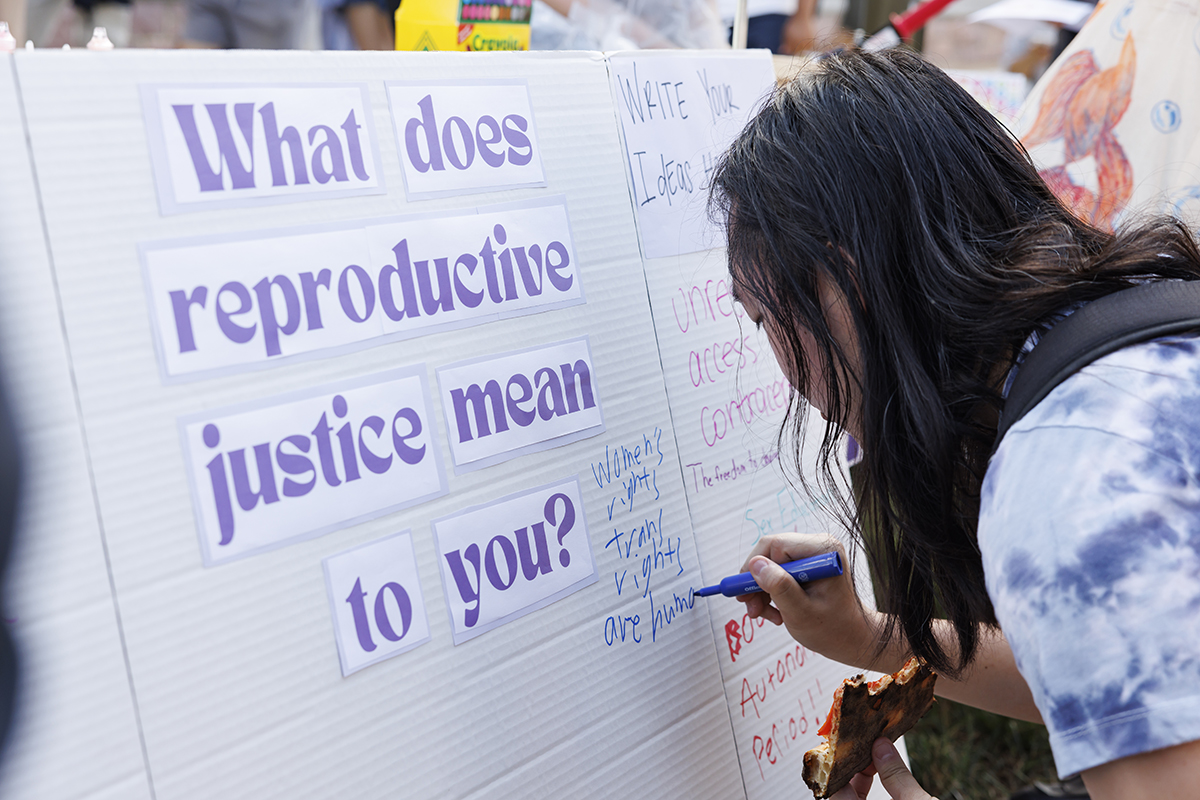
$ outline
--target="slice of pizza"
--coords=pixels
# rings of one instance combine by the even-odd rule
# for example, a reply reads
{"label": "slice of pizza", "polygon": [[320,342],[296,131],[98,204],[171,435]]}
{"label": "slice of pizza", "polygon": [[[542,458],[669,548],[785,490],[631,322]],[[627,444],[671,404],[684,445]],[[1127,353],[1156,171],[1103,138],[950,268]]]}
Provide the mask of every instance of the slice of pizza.
{"label": "slice of pizza", "polygon": [[849,783],[852,777],[872,764],[872,745],[879,737],[886,737],[893,741],[911,728],[933,706],[936,675],[914,656],[897,672],[868,683],[862,674],[848,679],[836,690],[829,714],[818,733],[826,739],[826,743],[806,752],[803,761],[803,779],[817,798],[827,798]]}

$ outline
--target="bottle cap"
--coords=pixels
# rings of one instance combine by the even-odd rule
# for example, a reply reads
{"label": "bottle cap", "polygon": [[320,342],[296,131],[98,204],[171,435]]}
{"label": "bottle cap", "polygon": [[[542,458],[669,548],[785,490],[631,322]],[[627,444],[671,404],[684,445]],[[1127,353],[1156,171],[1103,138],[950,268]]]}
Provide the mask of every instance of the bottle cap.
{"label": "bottle cap", "polygon": [[17,44],[15,39],[11,33],[7,22],[0,21],[0,52],[14,52],[16,48]]}
{"label": "bottle cap", "polygon": [[109,38],[105,27],[101,26],[96,26],[91,39],[87,45],[87,49],[92,50],[110,50],[114,49],[114,45]]}

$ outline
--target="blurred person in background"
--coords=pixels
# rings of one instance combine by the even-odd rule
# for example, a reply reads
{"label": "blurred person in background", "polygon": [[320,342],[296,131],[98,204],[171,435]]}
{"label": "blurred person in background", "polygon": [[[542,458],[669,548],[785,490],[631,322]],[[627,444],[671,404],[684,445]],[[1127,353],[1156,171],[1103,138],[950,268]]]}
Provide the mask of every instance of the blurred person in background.
{"label": "blurred person in background", "polygon": [[399,0],[317,0],[321,9],[322,38],[324,48],[328,50],[395,50],[394,22],[395,13],[399,6]]}
{"label": "blurred person in background", "polygon": [[132,26],[132,7],[131,0],[72,0],[78,16],[78,33],[73,36],[73,40],[85,43],[91,38],[94,28],[98,26],[105,28],[109,39],[115,47],[123,48],[130,45]]}
{"label": "blurred person in background", "polygon": [[[9,559],[18,520],[19,498],[23,477],[20,437],[4,381],[0,379],[0,601],[6,605],[8,601],[6,586]],[[19,656],[10,626],[17,621],[4,612],[0,620],[0,758],[7,753],[14,715],[19,698]]]}
{"label": "blurred person in background", "polygon": [[230,49],[297,49],[303,47],[310,9],[308,0],[186,0],[187,17],[181,46],[187,48]]}
{"label": "blurred person in background", "polygon": [[10,32],[19,47],[27,39],[27,0],[0,0],[0,20],[8,23]]}
{"label": "blurred person in background", "polygon": [[[868,36],[878,31],[889,24],[892,15],[903,13],[909,6],[908,0],[848,0],[842,23],[843,27],[850,32],[861,30]],[[912,45],[918,51],[922,50],[923,31],[919,31],[914,35]]]}
{"label": "blurred person in background", "polygon": [[[670,49],[724,49],[728,47],[727,30],[720,18],[716,0],[547,0],[544,4],[536,1],[531,21],[531,49],[556,50],[570,49],[583,50]],[[558,14],[543,13],[552,10]]]}
{"label": "blurred person in background", "polygon": [[[815,49],[815,33],[814,22],[817,0],[747,0],[748,25],[746,48],[765,48],[776,54],[797,55]],[[728,28],[728,39],[732,44],[732,28],[739,0],[719,0],[722,20]]]}
{"label": "blurred person in background", "polygon": [[[17,519],[20,484],[20,465],[18,436],[7,398],[0,391],[0,585],[4,583]],[[0,757],[5,753],[12,724],[18,691],[18,656],[9,627],[11,623],[6,614],[0,622]]]}
{"label": "blurred person in background", "polygon": [[[83,46],[91,37],[94,27],[99,26],[105,27],[109,38],[116,47],[126,47],[130,44],[132,25],[132,13],[131,0],[71,0],[75,13],[74,23],[68,37],[70,43]],[[61,16],[69,0],[30,0],[27,5],[27,12],[21,11],[20,35],[12,20],[8,20],[19,45],[23,44],[27,37],[40,47],[49,46],[58,31]],[[9,7],[16,7],[17,3],[9,0]]]}

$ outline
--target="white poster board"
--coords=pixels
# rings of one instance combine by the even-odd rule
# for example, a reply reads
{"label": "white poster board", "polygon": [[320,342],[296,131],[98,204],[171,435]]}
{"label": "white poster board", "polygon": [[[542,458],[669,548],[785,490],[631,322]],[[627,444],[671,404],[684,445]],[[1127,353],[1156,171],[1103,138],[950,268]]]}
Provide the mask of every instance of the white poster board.
{"label": "white poster board", "polygon": [[[71,790],[155,798],[393,796],[395,789],[436,797],[594,796],[651,796],[790,797],[798,790],[800,759],[845,668],[814,658],[778,632],[746,623],[731,600],[694,598],[692,591],[732,572],[765,524],[808,527],[812,509],[780,488],[769,430],[753,435],[730,421],[745,403],[728,391],[738,369],[762,383],[760,423],[773,424],[785,388],[770,363],[740,358],[766,343],[740,336],[718,251],[643,262],[608,64],[601,54],[123,53],[25,52],[13,57],[50,260],[34,271],[58,295],[35,309],[68,374],[81,487],[49,486],[88,500],[93,519],[73,530],[96,559],[87,568],[111,616],[99,665],[124,683],[96,719],[127,718],[99,729],[133,758],[72,780]],[[43,745],[17,766],[35,776],[5,796],[41,797],[63,771]],[[708,292],[709,318],[671,334],[670,298]],[[506,164],[538,170],[462,180],[503,153]],[[687,393],[692,353],[701,368],[725,372]],[[717,68],[685,53],[655,69]],[[424,131],[439,122],[442,172]],[[411,122],[418,160],[406,151]]]}
{"label": "white poster board", "polygon": [[[646,272],[685,482],[702,570],[713,580],[738,572],[751,547],[764,535],[789,531],[822,532],[839,530],[806,496],[783,478],[776,435],[788,403],[789,389],[766,340],[729,296],[723,250],[646,262]],[[783,628],[750,620],[737,600],[716,596],[707,599],[735,737],[749,798],[794,798],[804,751],[822,743],[816,733],[848,668],[800,647]]]}
{"label": "white poster board", "polygon": [[[125,52],[23,54],[16,58],[102,521],[152,793],[163,798],[393,796],[395,787],[431,797],[590,796],[599,782],[618,796],[741,795],[742,787],[706,605],[686,599],[702,580],[679,469],[603,59],[590,55]],[[257,133],[279,86],[366,85],[359,141],[378,141],[383,193],[294,199],[162,215],[142,95],[146,84],[176,87],[199,76],[206,87],[251,82],[263,91],[226,100],[228,109],[250,102]],[[546,185],[407,201],[386,83],[431,80],[473,82],[484,76],[527,84]],[[406,235],[414,271],[423,259],[436,291],[439,259],[480,305],[528,297],[515,247],[523,246],[531,277],[539,244],[547,292],[572,275],[585,301],[371,339],[357,347],[304,349],[322,329],[309,329],[303,273],[326,324],[364,330],[383,307],[379,274]],[[344,528],[313,517],[304,523],[324,532],[205,567],[193,507],[193,487],[212,483],[222,467],[240,541],[245,521],[322,493],[345,498]],[[480,457],[501,459],[460,474],[448,443],[452,423],[437,396],[438,370],[470,361],[529,376],[533,399],[523,398],[520,380],[503,385],[510,431],[523,434]],[[640,552],[605,546],[612,497],[623,484],[597,486],[590,467],[616,448],[658,439],[664,456],[627,515],[612,514],[625,531],[651,518],[663,536],[642,542],[640,557],[651,556],[649,592],[615,584],[609,576]],[[480,545],[480,571],[469,580],[533,586],[517,614],[482,597],[492,628],[474,637],[454,636],[438,543],[468,563],[471,544]],[[381,229],[381,250],[350,244],[257,263],[241,249],[297,228],[376,230],[379,222],[416,215],[445,221],[449,232],[418,252],[414,237],[437,230],[429,221],[412,234]],[[414,447],[437,448],[448,493],[393,512],[356,488],[390,476],[367,469],[401,453],[391,435]],[[565,481],[571,486],[539,499],[553,572],[538,573],[538,538],[513,535],[539,521],[511,501],[491,516],[506,525],[479,542],[435,540],[432,523]],[[355,382],[409,368],[423,371],[430,402],[417,414],[431,439],[417,440],[408,421],[387,432],[397,410],[416,401],[356,396]],[[184,382],[167,380],[157,347],[181,343],[175,310],[191,313],[196,352],[205,353],[204,335],[226,348]],[[522,234],[492,210],[532,204],[540,220],[565,207],[571,236]],[[580,413],[559,415],[540,365],[499,363],[503,355],[546,349],[570,409],[566,364]],[[429,641],[367,664],[347,658],[346,644],[374,644],[373,655],[418,634],[418,600],[428,620]],[[319,92],[305,113],[336,133],[349,112],[339,106],[325,114]],[[189,266],[186,249],[223,246],[222,258]],[[410,531],[413,561],[382,543]],[[480,373],[456,388],[486,393],[493,376]],[[402,278],[388,272],[394,306],[404,297]],[[380,572],[349,554],[380,552]],[[182,256],[141,265],[138,251]],[[294,176],[289,147],[279,147],[289,185]],[[506,560],[525,541],[532,563]],[[566,505],[557,495],[570,497],[575,523],[565,531]],[[550,419],[540,417],[537,400],[545,389]],[[166,306],[152,304],[161,277]],[[595,391],[584,392],[583,361]],[[190,480],[186,452],[196,453]],[[611,639],[623,622],[625,642]]]}
{"label": "white poster board", "polygon": [[6,576],[5,621],[16,642],[20,659],[20,694],[9,742],[0,765],[0,796],[31,798],[101,796],[150,799],[118,618],[107,571],[105,541],[92,490],[84,438],[74,394],[68,348],[61,329],[56,289],[34,175],[29,158],[12,57],[0,56],[0,281],[0,358],[4,387],[20,435],[23,489],[19,521]]}
{"label": "white poster board", "polygon": [[609,57],[615,104],[622,131],[632,198],[635,204],[643,253],[653,258],[697,252],[724,246],[721,230],[710,224],[706,208],[709,180],[717,160],[733,137],[743,128],[776,81],[769,52],[760,50],[713,53],[675,53],[668,51],[639,51],[615,53]]}
{"label": "white poster board", "polygon": [[[708,181],[682,203],[652,203],[640,181],[640,150],[674,151],[677,164],[681,147],[703,147],[704,176],[775,83],[769,54],[762,50],[728,54],[623,53],[613,57],[614,100],[622,123],[631,193],[636,203],[649,294],[701,566],[710,583],[739,571],[751,547],[764,535],[789,531],[837,532],[840,527],[785,478],[777,438],[790,398],[790,385],[778,367],[765,334],[753,325],[731,295],[723,248],[692,252],[718,235],[703,210]],[[816,733],[825,719],[834,691],[852,670],[803,648],[781,627],[750,620],[741,603],[718,595],[707,600],[747,797],[756,799],[796,797],[804,752],[824,741]],[[667,110],[647,103],[668,89],[681,109],[699,88],[704,112],[691,131]],[[804,468],[812,475],[815,448],[804,453]],[[861,558],[857,586],[870,586]],[[876,783],[870,797],[883,798],[887,793]],[[666,242],[663,235],[683,231],[678,241]],[[638,102],[645,106],[646,119],[640,118]],[[641,97],[634,101],[633,87],[640,87]]]}

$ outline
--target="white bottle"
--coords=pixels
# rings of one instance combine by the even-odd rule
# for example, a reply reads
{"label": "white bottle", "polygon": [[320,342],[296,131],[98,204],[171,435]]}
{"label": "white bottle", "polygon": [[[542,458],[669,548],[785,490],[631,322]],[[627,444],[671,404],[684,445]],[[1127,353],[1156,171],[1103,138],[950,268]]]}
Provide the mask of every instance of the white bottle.
{"label": "white bottle", "polygon": [[87,45],[87,49],[92,50],[110,50],[114,49],[114,45],[108,37],[106,28],[102,26],[96,26],[91,39]]}
{"label": "white bottle", "polygon": [[16,40],[11,33],[7,22],[0,21],[0,52],[5,52],[10,53],[15,51],[17,46]]}

